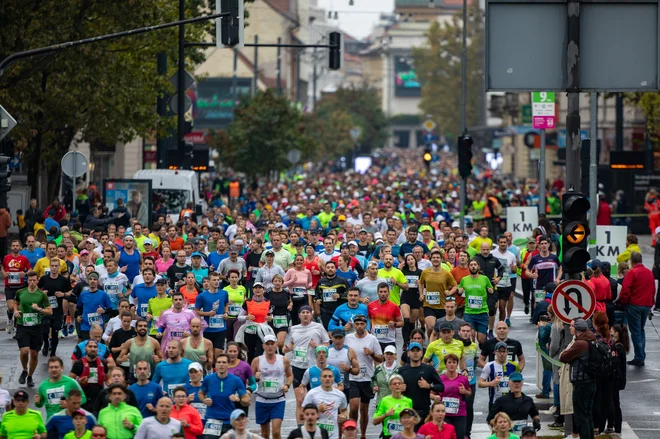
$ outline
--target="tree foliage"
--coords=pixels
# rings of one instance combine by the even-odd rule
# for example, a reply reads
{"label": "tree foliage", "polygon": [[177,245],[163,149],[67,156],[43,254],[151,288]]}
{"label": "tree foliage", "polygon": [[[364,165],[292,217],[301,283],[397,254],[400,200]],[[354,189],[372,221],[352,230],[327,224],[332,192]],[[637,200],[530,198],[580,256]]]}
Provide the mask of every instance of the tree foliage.
{"label": "tree foliage", "polygon": [[[361,84],[339,89],[333,94],[326,95],[317,103],[316,116],[325,127],[323,131],[332,137],[325,149],[330,152],[335,150],[340,156],[353,146],[353,141],[350,135],[350,128],[357,127],[361,129],[361,133],[358,143],[361,147],[362,152],[367,153],[374,149],[384,147],[389,137],[388,120],[381,108],[381,102],[377,90],[365,82]],[[325,142],[325,138],[320,138],[321,142]]]}
{"label": "tree foliage", "polygon": [[[462,24],[462,11],[443,24],[434,21],[427,32],[427,47],[415,48],[413,53],[415,66],[422,88],[422,95],[419,107],[423,113],[431,115],[442,133],[454,136],[460,135],[461,80]],[[482,96],[484,67],[484,24],[483,13],[476,2],[472,2],[468,8],[467,47],[467,126],[478,124],[480,113],[480,101]]]}
{"label": "tree foliage", "polygon": [[[172,120],[158,118],[155,104],[158,96],[174,90],[167,79],[176,69],[177,47],[177,29],[173,28],[107,42],[103,42],[61,51],[51,55],[20,61],[10,67],[0,79],[0,102],[20,123],[11,135],[17,148],[24,150],[24,162],[28,164],[28,181],[32,188],[32,196],[37,196],[38,180],[42,175],[48,183],[48,197],[58,192],[60,174],[59,161],[76,137],[95,145],[129,141],[138,136],[171,126]],[[178,20],[177,2],[170,0],[123,0],[105,1],[83,0],[10,0],[3,3],[0,19],[0,58],[24,50]],[[188,41],[201,41],[206,30],[212,30],[213,23],[186,26]],[[166,76],[158,75],[156,69],[156,54],[162,51],[167,52],[170,70]],[[206,5],[206,0],[187,0],[187,17],[199,16]],[[193,61],[202,61],[202,54],[191,49],[188,54]]]}
{"label": "tree foliage", "polygon": [[318,149],[317,137],[309,131],[310,126],[301,112],[284,97],[273,90],[259,91],[254,97],[244,97],[235,111],[233,121],[226,131],[211,133],[208,141],[210,146],[218,150],[222,163],[238,172],[242,172],[252,179],[268,175],[272,171],[281,171],[291,166],[287,158],[288,151],[299,149],[305,158]]}

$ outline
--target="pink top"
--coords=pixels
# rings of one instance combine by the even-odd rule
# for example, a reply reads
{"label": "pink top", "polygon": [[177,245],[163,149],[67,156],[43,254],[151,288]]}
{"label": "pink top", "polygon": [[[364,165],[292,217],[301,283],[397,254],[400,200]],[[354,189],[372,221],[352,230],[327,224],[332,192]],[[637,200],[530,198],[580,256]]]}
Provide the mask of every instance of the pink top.
{"label": "pink top", "polygon": [[437,425],[432,422],[429,422],[422,425],[417,433],[426,436],[431,436],[432,439],[456,439],[456,432],[453,426],[447,423],[443,423],[442,429],[440,430]]}
{"label": "pink top", "polygon": [[[179,340],[184,338],[184,332],[190,332],[190,321],[193,319],[198,317],[195,312],[185,308],[180,312],[175,312],[173,308],[163,312],[159,318],[158,327],[165,329],[161,343],[161,348],[163,352],[166,352],[168,344],[170,340]],[[205,319],[202,319],[204,328]]]}
{"label": "pink top", "polygon": [[469,380],[464,376],[459,374],[456,378],[450,379],[445,373],[439,376],[444,385],[445,391],[438,394],[442,398],[446,408],[446,416],[450,417],[461,416],[467,416],[465,400],[459,389],[460,384],[466,389],[470,388]]}
{"label": "pink top", "polygon": [[174,263],[174,258],[170,258],[166,263],[162,258],[159,258],[155,263],[156,270],[158,274],[162,274],[167,272],[168,268]]}
{"label": "pink top", "polygon": [[292,299],[301,300],[305,298],[309,289],[312,289],[312,275],[309,269],[303,268],[303,270],[299,271],[294,268],[290,268],[285,274],[283,286],[291,291]]}

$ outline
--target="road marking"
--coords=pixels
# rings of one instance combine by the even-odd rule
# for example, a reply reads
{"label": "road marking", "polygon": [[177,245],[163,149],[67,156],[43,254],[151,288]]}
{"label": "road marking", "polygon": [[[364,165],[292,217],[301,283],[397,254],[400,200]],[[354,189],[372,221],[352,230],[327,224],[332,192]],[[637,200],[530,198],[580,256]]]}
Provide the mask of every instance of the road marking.
{"label": "road marking", "polygon": [[660,416],[660,412],[653,412],[653,415]]}
{"label": "road marking", "polygon": [[629,381],[628,382],[629,384],[638,383],[643,383],[657,381],[657,379],[643,379],[645,380]]}
{"label": "road marking", "polygon": [[472,414],[479,416],[483,415],[483,412],[475,412]]}

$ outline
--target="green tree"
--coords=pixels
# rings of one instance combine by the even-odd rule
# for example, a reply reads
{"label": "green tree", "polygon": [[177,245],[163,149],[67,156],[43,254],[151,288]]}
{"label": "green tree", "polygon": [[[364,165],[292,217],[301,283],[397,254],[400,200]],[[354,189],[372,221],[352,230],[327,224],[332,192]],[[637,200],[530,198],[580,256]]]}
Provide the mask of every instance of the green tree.
{"label": "green tree", "polygon": [[[431,24],[427,34],[427,46],[414,49],[413,53],[415,66],[422,88],[422,95],[419,107],[423,114],[430,114],[441,132],[455,137],[460,134],[461,82],[462,22],[462,11],[442,24],[436,21]],[[468,7],[467,80],[467,126],[479,124],[480,106],[483,88],[483,56],[484,38],[483,13],[475,2]]]}
{"label": "green tree", "polygon": [[[338,89],[335,93],[326,95],[317,103],[316,114],[317,118],[328,123],[345,124],[347,120],[345,116],[331,116],[336,113],[344,113],[349,117],[352,124],[348,131],[353,127],[358,127],[362,130],[358,141],[363,152],[367,153],[374,149],[384,147],[389,137],[389,126],[387,118],[381,108],[381,100],[376,89],[365,82],[361,84]],[[349,132],[345,131],[349,137],[335,140],[335,144],[342,145],[349,141],[352,148],[353,142]],[[333,136],[339,134],[333,132]]]}
{"label": "green tree", "polygon": [[[39,178],[47,182],[47,194],[50,199],[59,191],[60,171],[59,161],[74,140],[84,140],[93,145],[123,142],[173,126],[172,119],[161,120],[156,114],[155,103],[158,96],[173,90],[167,78],[176,67],[177,29],[168,29],[127,38],[64,50],[51,55],[20,61],[10,67],[0,79],[0,103],[18,120],[19,125],[11,135],[18,148],[24,150],[24,160],[28,168],[28,182],[32,187],[32,196],[37,196]],[[0,58],[24,50],[156,24],[178,20],[177,2],[170,0],[123,0],[107,1],[79,0],[12,0],[3,3],[0,19]],[[188,41],[201,41],[213,23],[186,26]],[[165,77],[156,73],[156,54],[162,51],[168,53],[170,72]],[[187,18],[201,14],[206,4],[206,0],[187,0]],[[191,49],[188,54],[194,63],[203,60],[202,53]]]}
{"label": "green tree", "polygon": [[305,123],[305,119],[300,111],[296,108],[284,97],[272,90],[258,92],[254,97],[245,96],[235,110],[234,119],[226,131],[211,133],[209,140],[210,147],[218,149],[222,163],[238,172],[242,172],[252,179],[269,175],[271,171],[281,171],[291,166],[287,158],[287,152],[295,149],[300,150],[307,158],[319,147],[315,137],[308,134],[310,125]]}

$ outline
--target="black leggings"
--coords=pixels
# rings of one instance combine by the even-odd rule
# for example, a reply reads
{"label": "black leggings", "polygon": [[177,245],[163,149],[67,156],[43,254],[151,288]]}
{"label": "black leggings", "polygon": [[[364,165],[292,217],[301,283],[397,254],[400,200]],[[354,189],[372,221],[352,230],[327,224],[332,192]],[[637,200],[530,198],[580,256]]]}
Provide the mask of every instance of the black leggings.
{"label": "black leggings", "polygon": [[475,383],[470,385],[472,391],[471,395],[465,397],[466,409],[467,412],[465,430],[465,435],[471,435],[471,431],[473,423],[474,415],[474,402],[476,393],[476,387]]}
{"label": "black leggings", "polygon": [[593,412],[594,424],[595,428],[601,433],[605,430],[607,419],[612,419],[615,409],[614,410],[613,392],[612,388],[613,384],[613,380],[611,379],[598,379],[596,382],[596,390],[594,398]]}
{"label": "black leggings", "polygon": [[263,347],[262,342],[260,338],[257,334],[250,334],[244,333],[244,341],[247,348],[248,364],[251,364],[253,359],[263,354]]}
{"label": "black leggings", "polygon": [[622,414],[620,402],[620,380],[615,380],[612,384],[612,399],[614,408],[613,415],[613,421],[612,426],[616,434],[617,433],[621,433],[622,427]]}
{"label": "black leggings", "polygon": [[522,288],[523,292],[523,297],[524,305],[530,305],[530,299],[532,296],[532,292],[533,280],[531,279],[522,278],[521,281]]}
{"label": "black leggings", "polygon": [[[44,318],[41,325],[44,346],[48,351],[49,347],[53,355],[55,355],[59,342],[59,336],[58,332],[62,329],[63,320],[63,316],[57,315]],[[52,338],[51,335],[51,329],[52,331]]]}

